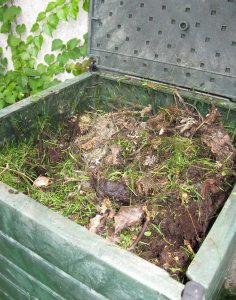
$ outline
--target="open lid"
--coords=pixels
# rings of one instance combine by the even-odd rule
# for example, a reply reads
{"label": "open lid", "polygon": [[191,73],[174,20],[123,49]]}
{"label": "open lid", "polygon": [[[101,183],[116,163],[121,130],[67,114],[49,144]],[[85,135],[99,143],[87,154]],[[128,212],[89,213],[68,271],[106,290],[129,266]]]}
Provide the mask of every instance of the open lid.
{"label": "open lid", "polygon": [[90,37],[89,54],[97,59],[97,63],[100,68],[111,70],[193,89],[236,99],[236,0],[143,0],[92,0],[90,15]]}

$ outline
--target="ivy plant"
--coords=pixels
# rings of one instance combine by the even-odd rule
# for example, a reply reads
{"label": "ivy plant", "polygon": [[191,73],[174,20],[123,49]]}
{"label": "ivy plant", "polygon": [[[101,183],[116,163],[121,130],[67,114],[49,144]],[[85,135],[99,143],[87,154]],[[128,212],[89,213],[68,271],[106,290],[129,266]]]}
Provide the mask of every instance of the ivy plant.
{"label": "ivy plant", "polygon": [[21,7],[14,5],[14,1],[4,0],[0,0],[0,32],[7,35],[7,44],[11,51],[11,57],[13,65],[13,69],[8,71],[8,62],[3,54],[3,50],[0,46],[0,109],[35,93],[55,85],[60,82],[55,76],[66,71],[78,75],[86,69],[85,63],[78,64],[76,61],[87,54],[87,42],[88,38],[86,33],[83,44],[78,38],[73,38],[66,43],[59,39],[53,39],[51,47],[52,54],[46,54],[44,57],[44,63],[37,63],[37,59],[45,40],[45,35],[52,37],[55,30],[61,21],[77,20],[79,11],[79,2],[82,1],[82,6],[85,11],[89,11],[89,0],[56,0],[49,2],[45,10],[39,13],[35,21],[30,30],[30,34],[24,38],[21,36],[26,32],[26,28],[25,24],[18,24],[17,18],[22,12]]}

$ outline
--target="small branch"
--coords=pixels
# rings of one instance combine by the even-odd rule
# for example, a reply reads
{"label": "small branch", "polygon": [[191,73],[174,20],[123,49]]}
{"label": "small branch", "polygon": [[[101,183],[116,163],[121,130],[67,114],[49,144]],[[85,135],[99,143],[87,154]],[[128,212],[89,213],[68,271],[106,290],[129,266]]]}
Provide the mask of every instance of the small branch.
{"label": "small branch", "polygon": [[65,178],[63,182],[64,183],[77,182],[81,182],[81,178]]}
{"label": "small branch", "polygon": [[194,223],[191,215],[188,208],[186,207],[185,207],[187,211],[189,216],[194,229],[197,237],[197,240],[200,241],[200,238],[197,231],[196,227]]}
{"label": "small branch", "polygon": [[144,233],[148,226],[150,221],[150,216],[147,215],[146,220],[140,233],[136,239],[132,244],[127,250],[130,251],[134,250],[134,249],[141,239],[143,237]]}
{"label": "small branch", "polygon": [[190,109],[187,107],[189,106],[193,108],[198,114],[199,118],[203,121],[203,118],[199,111],[198,111],[196,107],[195,107],[189,103],[185,102],[181,95],[180,95],[178,91],[175,91],[174,94],[173,94],[176,105],[178,106],[177,102],[181,103],[188,112],[190,115],[194,116],[194,115]]}
{"label": "small branch", "polygon": [[[23,173],[19,171],[13,169],[7,168],[8,171],[13,173],[21,177],[22,177],[30,186],[32,182],[33,184],[33,180],[29,177]],[[7,167],[0,167],[0,169],[4,169],[3,170],[1,173],[4,171],[4,172],[6,171],[5,168]]]}
{"label": "small branch", "polygon": [[[2,171],[0,173],[1,176],[3,173],[6,172],[7,170],[9,170],[9,164],[7,163],[5,168],[4,167]],[[1,167],[2,168],[2,167]]]}

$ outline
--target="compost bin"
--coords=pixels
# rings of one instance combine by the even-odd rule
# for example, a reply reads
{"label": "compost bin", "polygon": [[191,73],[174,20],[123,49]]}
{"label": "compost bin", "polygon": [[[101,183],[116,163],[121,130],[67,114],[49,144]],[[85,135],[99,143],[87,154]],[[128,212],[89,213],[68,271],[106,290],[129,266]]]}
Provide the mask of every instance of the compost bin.
{"label": "compost bin", "polygon": [[[17,143],[24,139],[37,135],[39,120],[45,117],[56,126],[77,112],[102,109],[106,111],[125,107],[134,103],[146,106],[150,103],[154,111],[173,104],[176,91],[189,103],[201,113],[206,115],[213,104],[217,107],[224,121],[236,126],[236,105],[234,101],[236,93],[235,69],[236,39],[233,29],[236,25],[235,13],[236,6],[234,1],[226,1],[223,6],[221,1],[196,2],[192,1],[150,1],[114,1],[95,0],[91,2],[90,19],[90,39],[89,54],[96,59],[98,71],[94,73],[87,73],[34,96],[28,98],[0,111],[0,144],[2,148],[9,142]],[[222,286],[225,274],[232,258],[236,240],[236,204],[236,187],[235,187],[187,271],[189,282],[185,285],[175,280],[164,270],[120,248],[54,212],[5,184],[0,183],[0,299],[182,299],[214,299]]]}

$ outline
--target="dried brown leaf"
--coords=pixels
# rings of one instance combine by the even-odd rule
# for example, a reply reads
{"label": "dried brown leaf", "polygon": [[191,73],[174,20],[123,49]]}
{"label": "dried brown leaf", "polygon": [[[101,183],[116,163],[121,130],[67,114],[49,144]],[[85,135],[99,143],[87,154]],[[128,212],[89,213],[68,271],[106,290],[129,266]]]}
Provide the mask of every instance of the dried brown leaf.
{"label": "dried brown leaf", "polygon": [[42,176],[40,175],[33,183],[34,186],[39,188],[41,187],[45,187],[49,185],[50,183],[50,179],[44,176]]}
{"label": "dried brown leaf", "polygon": [[143,109],[140,113],[141,117],[143,117],[147,114],[148,114],[152,112],[152,107],[149,103],[149,105]]}
{"label": "dried brown leaf", "polygon": [[206,117],[204,120],[204,123],[209,125],[214,123],[220,116],[220,115],[216,107],[213,106],[211,111]]}
{"label": "dried brown leaf", "polygon": [[99,229],[100,229],[102,225],[101,226],[101,222],[103,218],[103,216],[98,214],[98,216],[97,214],[94,218],[90,219],[89,227],[89,231],[95,233],[97,233]]}
{"label": "dried brown leaf", "polygon": [[204,130],[202,137],[203,142],[209,147],[211,151],[215,156],[218,161],[222,161],[228,158],[230,162],[234,159],[235,155],[235,149],[229,136],[222,124],[220,124],[220,125],[212,127],[213,126],[207,126]]}
{"label": "dried brown leaf", "polygon": [[119,158],[120,153],[121,151],[121,147],[118,145],[111,145],[110,150],[111,148],[111,154],[106,157],[106,163],[109,164],[114,165],[118,165],[120,163]]}
{"label": "dried brown leaf", "polygon": [[144,215],[143,209],[140,207],[121,207],[118,213],[115,217],[115,232],[116,234],[122,230],[131,226],[133,226],[141,223],[143,219]]}

